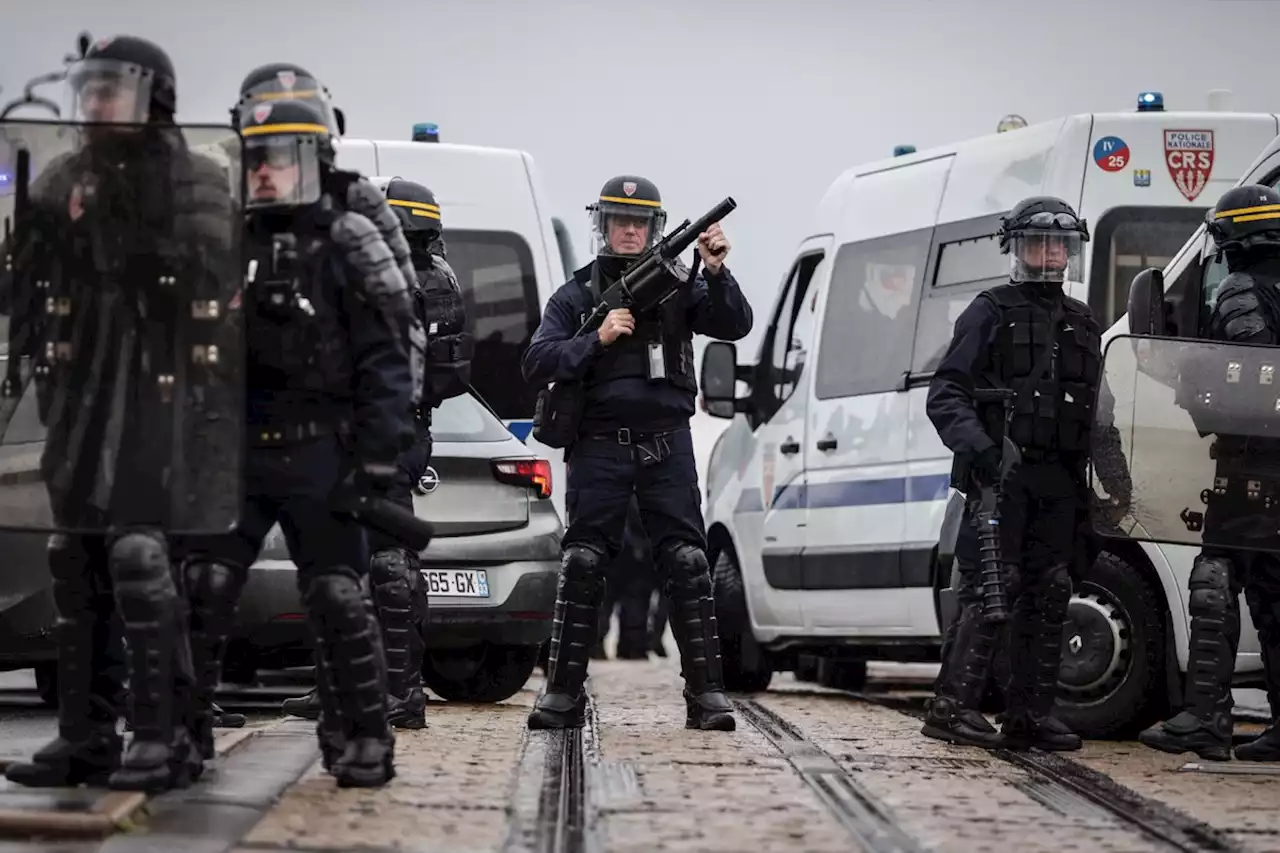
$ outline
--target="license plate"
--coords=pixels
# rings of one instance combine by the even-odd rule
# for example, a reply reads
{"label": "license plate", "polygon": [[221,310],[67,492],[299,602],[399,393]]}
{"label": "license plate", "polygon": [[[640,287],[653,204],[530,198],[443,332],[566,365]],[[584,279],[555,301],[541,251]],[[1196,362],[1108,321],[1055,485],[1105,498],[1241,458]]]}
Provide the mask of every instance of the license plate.
{"label": "license plate", "polygon": [[423,570],[422,574],[426,583],[428,595],[466,597],[490,597],[486,570]]}

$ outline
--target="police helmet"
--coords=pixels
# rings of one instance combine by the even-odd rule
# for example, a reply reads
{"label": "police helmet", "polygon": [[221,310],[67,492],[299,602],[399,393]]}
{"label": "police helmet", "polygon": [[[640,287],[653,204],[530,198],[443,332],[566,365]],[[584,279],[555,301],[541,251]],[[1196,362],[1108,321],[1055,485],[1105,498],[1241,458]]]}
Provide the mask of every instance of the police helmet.
{"label": "police helmet", "polygon": [[438,237],[442,231],[442,219],[441,210],[434,194],[428,187],[417,183],[396,177],[390,180],[386,187],[385,192],[389,204],[399,219],[406,234],[415,233],[425,233]]}
{"label": "police helmet", "polygon": [[1001,253],[1010,255],[1011,265],[1010,280],[1015,283],[1030,283],[1082,281],[1082,245],[1089,240],[1087,225],[1066,202],[1054,197],[1032,197],[1019,202],[1001,221],[999,233]]}
{"label": "police helmet", "polygon": [[231,109],[232,123],[239,127],[245,119],[245,112],[255,104],[283,100],[295,100],[309,103],[321,113],[323,120],[335,137],[343,135],[345,122],[342,112],[334,106],[329,90],[308,71],[300,66],[292,63],[270,63],[256,68],[249,72],[240,85],[238,103]]}
{"label": "police helmet", "polygon": [[247,208],[307,205],[319,200],[325,170],[333,166],[334,160],[331,129],[324,123],[321,113],[312,105],[303,101],[282,100],[258,102],[245,112],[240,130],[245,142],[244,161],[248,187]]}
{"label": "police helmet", "polygon": [[1233,255],[1268,250],[1271,255],[1280,247],[1280,192],[1264,185],[1248,185],[1231,189],[1223,194],[1215,206],[1206,216],[1206,229],[1220,251]]}
{"label": "police helmet", "polygon": [[173,64],[166,52],[153,42],[135,36],[116,36],[98,40],[68,69],[67,78],[73,97],[72,115],[79,122],[138,124],[152,121],[171,122],[176,110],[176,77]]}
{"label": "police helmet", "polygon": [[[667,213],[663,208],[659,191],[652,181],[639,176],[624,175],[612,178],[603,185],[598,201],[586,207],[591,215],[593,250],[597,256],[627,257],[640,254],[652,247],[660,237],[666,223]],[[625,229],[616,235],[617,246],[611,238],[611,226]],[[626,226],[634,226],[640,233]]]}

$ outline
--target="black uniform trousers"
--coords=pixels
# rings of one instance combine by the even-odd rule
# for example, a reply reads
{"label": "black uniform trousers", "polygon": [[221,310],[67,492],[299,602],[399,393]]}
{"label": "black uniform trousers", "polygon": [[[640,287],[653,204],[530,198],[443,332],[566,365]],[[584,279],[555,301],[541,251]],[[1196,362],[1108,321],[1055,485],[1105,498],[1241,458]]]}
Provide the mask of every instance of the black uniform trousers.
{"label": "black uniform trousers", "polygon": [[[1041,718],[1052,711],[1061,656],[1062,634],[1072,589],[1070,573],[1075,557],[1077,527],[1081,508],[1077,476],[1073,468],[1051,462],[1025,462],[1010,478],[1000,502],[1002,545],[1012,605],[1012,620],[1006,629],[1009,652],[1008,706],[1011,712],[1028,712]],[[960,614],[944,650],[944,663],[935,689],[966,708],[977,709],[986,690],[991,663],[1002,634],[998,627],[982,621],[981,569],[976,552],[976,533],[972,527],[973,512],[967,512],[966,523],[970,525],[958,544],[957,553],[963,584],[958,593]]]}

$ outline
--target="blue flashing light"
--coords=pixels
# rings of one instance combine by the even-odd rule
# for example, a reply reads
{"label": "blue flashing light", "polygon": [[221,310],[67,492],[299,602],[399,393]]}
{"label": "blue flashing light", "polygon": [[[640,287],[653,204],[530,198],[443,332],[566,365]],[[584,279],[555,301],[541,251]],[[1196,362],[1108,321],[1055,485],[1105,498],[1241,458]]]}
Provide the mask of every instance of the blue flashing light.
{"label": "blue flashing light", "polygon": [[13,190],[14,184],[14,177],[12,173],[4,169],[0,169],[0,196],[8,195]]}
{"label": "blue flashing light", "polygon": [[899,145],[894,147],[893,152],[894,157],[902,156],[916,153],[917,150],[915,146],[911,145]]}
{"label": "blue flashing light", "polygon": [[1139,94],[1137,102],[1137,108],[1139,112],[1164,112],[1164,100],[1163,96],[1160,92],[1148,91]]}
{"label": "blue flashing light", "polygon": [[436,123],[428,122],[414,124],[412,131],[412,141],[419,142],[439,142],[439,128]]}

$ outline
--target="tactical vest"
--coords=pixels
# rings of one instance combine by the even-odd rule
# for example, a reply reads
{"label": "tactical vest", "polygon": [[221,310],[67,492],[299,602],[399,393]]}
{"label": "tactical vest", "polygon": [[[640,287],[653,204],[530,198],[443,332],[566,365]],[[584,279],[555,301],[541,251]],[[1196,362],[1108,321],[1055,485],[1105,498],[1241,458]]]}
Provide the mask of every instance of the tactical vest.
{"label": "tactical vest", "polygon": [[474,352],[474,338],[468,330],[465,305],[456,276],[446,261],[437,255],[430,255],[419,260],[424,268],[417,272],[414,292],[415,310],[427,336],[427,347],[421,410],[426,414],[445,400],[465,393],[470,386],[471,364]]}
{"label": "tactical vest", "polygon": [[326,224],[307,215],[291,230],[274,233],[259,227],[251,231],[248,252],[252,274],[245,292],[253,298],[247,321],[247,339],[250,355],[250,387],[255,391],[275,392],[270,412],[250,412],[251,421],[303,421],[325,417],[320,409],[336,400],[349,400],[352,369],[347,340],[336,299],[343,284],[337,246],[328,238]]}
{"label": "tactical vest", "polygon": [[[1021,391],[1048,345],[1056,349],[1049,365],[1031,393],[1020,393],[1014,409],[1010,431],[1011,440],[1024,449],[1077,453],[1088,452],[1101,367],[1101,333],[1086,304],[1066,297],[1056,329],[1052,327],[1052,306],[1031,299],[1022,286],[1006,285],[993,288],[978,298],[990,298],[1001,311],[991,359],[991,371],[1001,386]],[[1002,404],[980,405],[980,416],[988,435],[998,442],[1005,429],[1005,416]]]}
{"label": "tactical vest", "polygon": [[[650,343],[660,343],[666,375],[665,380],[681,390],[696,394],[697,388],[694,366],[692,335],[687,322],[688,288],[680,288],[656,309],[635,317],[635,326],[632,335],[623,335],[606,347],[585,376],[584,383],[587,389],[616,379],[636,377],[648,379],[650,375]],[[604,287],[597,281],[593,264],[591,281],[581,282],[589,295],[587,311],[594,307]]]}

